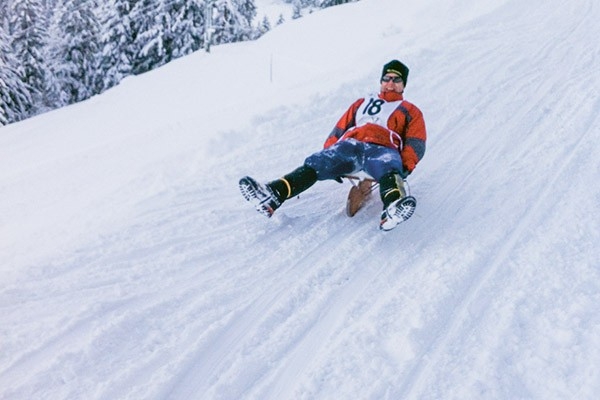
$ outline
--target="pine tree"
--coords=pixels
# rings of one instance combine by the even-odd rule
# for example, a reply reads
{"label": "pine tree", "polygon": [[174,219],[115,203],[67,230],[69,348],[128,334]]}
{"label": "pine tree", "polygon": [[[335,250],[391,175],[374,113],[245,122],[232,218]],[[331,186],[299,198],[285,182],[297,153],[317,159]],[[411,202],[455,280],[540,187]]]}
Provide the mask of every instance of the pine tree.
{"label": "pine tree", "polygon": [[294,14],[293,19],[302,17],[301,12],[304,9],[308,9],[311,13],[313,8],[325,8],[337,5],[358,1],[359,0],[284,0],[285,3],[292,4],[294,7]]}
{"label": "pine tree", "polygon": [[297,19],[302,17],[301,8],[302,10],[302,8],[299,1],[295,1],[293,4],[293,12],[292,19]]}
{"label": "pine tree", "polygon": [[233,5],[237,11],[246,21],[247,26],[250,26],[257,14],[256,7],[254,0],[233,0]]}
{"label": "pine tree", "polygon": [[169,57],[167,62],[182,56],[187,55],[202,48],[204,44],[205,9],[201,3],[196,1],[182,0],[172,1],[170,6],[167,10],[169,14],[176,23],[174,24],[170,34],[169,41],[165,44],[169,49]]}
{"label": "pine tree", "polygon": [[254,5],[254,0],[217,0],[215,4],[217,19],[212,23],[215,30],[213,37],[215,44],[221,44],[249,40],[256,36],[250,23],[256,14],[256,9]]}
{"label": "pine tree", "polygon": [[271,30],[271,25],[266,15],[265,15],[259,27],[260,34],[264,34],[270,30]]}
{"label": "pine tree", "polygon": [[18,61],[14,53],[10,47],[11,40],[5,28],[5,24],[0,22],[0,125],[4,125],[21,120],[27,117],[27,112],[32,106],[32,101],[29,89],[24,82],[24,77]]}
{"label": "pine tree", "polygon": [[168,37],[174,22],[169,14],[166,13],[164,0],[139,0],[133,7],[129,15],[131,20],[133,35],[133,42],[131,43],[132,67],[132,73],[137,75],[151,70],[164,64],[167,57],[164,44]]}
{"label": "pine tree", "polygon": [[57,107],[81,101],[101,91],[97,75],[101,45],[100,40],[100,24],[97,16],[98,10],[98,0],[88,0],[84,2],[73,2],[69,0],[59,0],[54,8],[55,12],[49,31],[51,40],[46,53],[51,77],[48,78],[47,93],[47,99]]}
{"label": "pine tree", "polygon": [[337,5],[353,2],[358,0],[320,0],[320,4],[317,5],[321,8],[325,8]]}
{"label": "pine tree", "polygon": [[[214,31],[212,43],[219,44],[255,39],[271,28],[268,19],[256,28],[252,24],[256,14],[255,0],[90,0],[84,1],[62,0],[1,0],[8,6],[0,8],[0,27],[4,27],[0,58],[1,124],[28,117],[45,110],[80,101],[118,84],[124,77],[145,72],[204,47],[206,18],[210,18]],[[205,4],[211,4],[211,15],[205,15]],[[14,51],[3,49],[11,44]]]}
{"label": "pine tree", "polygon": [[22,67],[22,73],[24,84],[29,88],[32,101],[28,104],[25,114],[34,115],[43,110],[43,94],[45,87],[46,72],[42,54],[46,38],[46,28],[45,11],[40,0],[20,0],[12,3],[9,13],[9,25],[12,44],[15,55]]}
{"label": "pine tree", "polygon": [[138,0],[111,0],[105,3],[101,18],[101,22],[103,31],[102,36],[102,56],[100,62],[99,68],[102,78],[100,82],[96,82],[96,87],[101,87],[100,92],[117,85],[123,78],[132,74],[133,44],[135,34],[133,25],[130,14],[133,7]]}
{"label": "pine tree", "polygon": [[280,14],[278,19],[276,25],[280,25],[284,23],[285,21],[285,19],[283,15],[284,14]]}
{"label": "pine tree", "polygon": [[136,34],[133,46],[132,73],[137,74],[146,72],[199,49],[203,46],[204,34],[204,5],[196,1],[186,0],[140,0],[132,10],[131,16]]}

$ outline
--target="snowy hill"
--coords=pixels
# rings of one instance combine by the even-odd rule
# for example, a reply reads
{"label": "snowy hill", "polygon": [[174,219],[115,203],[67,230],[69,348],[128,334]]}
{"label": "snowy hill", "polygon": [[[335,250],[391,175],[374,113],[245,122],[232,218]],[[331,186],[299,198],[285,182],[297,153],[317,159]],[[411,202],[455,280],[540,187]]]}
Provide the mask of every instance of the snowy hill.
{"label": "snowy hill", "polygon": [[[595,1],[430,1],[364,0],[325,10],[282,25],[255,42],[214,47],[210,54],[199,52],[150,73],[129,79],[110,91],[85,102],[0,129],[0,399],[592,399],[600,392],[600,230],[597,216],[600,202],[600,72],[600,6]],[[343,111],[355,99],[377,89],[381,65],[396,56],[412,67],[405,96],[424,111],[429,135],[425,157],[409,180],[419,202],[415,216],[389,234],[378,230],[379,204],[375,198],[351,220],[343,212],[348,185],[321,181],[297,199],[288,201],[270,221],[254,211],[240,196],[236,181],[246,173],[267,181],[290,171],[319,147]]]}

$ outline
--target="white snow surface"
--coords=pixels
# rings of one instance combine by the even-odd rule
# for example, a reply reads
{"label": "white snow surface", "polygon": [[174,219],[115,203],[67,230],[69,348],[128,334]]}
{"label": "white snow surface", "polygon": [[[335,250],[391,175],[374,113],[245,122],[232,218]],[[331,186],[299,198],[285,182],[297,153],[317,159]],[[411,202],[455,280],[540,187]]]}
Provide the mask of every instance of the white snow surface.
{"label": "white snow surface", "polygon": [[[365,0],[327,9],[281,25],[257,41],[212,47],[210,54],[198,52],[152,72],[125,80],[121,85],[91,100],[0,128],[0,399],[596,399],[600,390],[600,184],[600,3],[594,0],[491,0],[433,1]],[[418,201],[416,215],[391,232],[379,232],[380,199],[374,198],[352,219],[344,216],[344,203],[350,185],[323,181],[281,207],[270,220],[257,213],[241,196],[236,183],[246,173],[264,182],[291,171],[320,146],[343,111],[357,98],[376,90],[382,64],[397,57],[411,66],[405,98],[422,108],[428,128],[427,154],[408,180]]]}

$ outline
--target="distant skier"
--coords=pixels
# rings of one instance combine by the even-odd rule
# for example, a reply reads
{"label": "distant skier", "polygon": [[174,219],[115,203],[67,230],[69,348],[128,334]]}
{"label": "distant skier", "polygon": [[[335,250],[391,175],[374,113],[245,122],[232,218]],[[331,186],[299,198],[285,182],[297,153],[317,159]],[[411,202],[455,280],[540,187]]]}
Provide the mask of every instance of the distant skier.
{"label": "distant skier", "polygon": [[414,197],[406,196],[403,181],[413,170],[424,154],[426,146],[426,128],[422,113],[415,105],[404,100],[403,95],[409,71],[408,67],[398,60],[393,60],[384,65],[380,80],[380,94],[370,95],[356,100],[342,116],[324,143],[324,149],[307,157],[303,165],[281,178],[262,184],[247,175],[239,181],[240,189],[245,199],[253,203],[258,211],[269,217],[287,200],[306,190],[319,180],[333,179],[341,182],[342,176],[364,171],[379,183],[380,194],[383,205],[380,224],[381,230],[390,230],[413,215],[416,204]]}

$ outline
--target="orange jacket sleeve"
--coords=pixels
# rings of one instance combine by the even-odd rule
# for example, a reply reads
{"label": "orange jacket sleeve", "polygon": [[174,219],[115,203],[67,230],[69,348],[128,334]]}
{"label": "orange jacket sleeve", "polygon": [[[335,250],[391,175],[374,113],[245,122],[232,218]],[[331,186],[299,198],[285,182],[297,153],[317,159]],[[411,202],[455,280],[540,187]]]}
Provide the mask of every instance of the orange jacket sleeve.
{"label": "orange jacket sleeve", "polygon": [[324,144],[324,148],[327,148],[336,143],[341,136],[349,129],[355,126],[355,116],[358,109],[365,99],[361,98],[354,102],[342,116],[337,123],[327,138]]}
{"label": "orange jacket sleeve", "polygon": [[401,151],[401,156],[404,168],[410,172],[412,172],[417,164],[422,158],[425,152],[426,146],[426,129],[424,119],[421,111],[414,105],[405,103],[411,118],[409,122],[403,138],[403,148]]}

